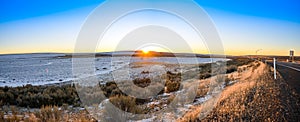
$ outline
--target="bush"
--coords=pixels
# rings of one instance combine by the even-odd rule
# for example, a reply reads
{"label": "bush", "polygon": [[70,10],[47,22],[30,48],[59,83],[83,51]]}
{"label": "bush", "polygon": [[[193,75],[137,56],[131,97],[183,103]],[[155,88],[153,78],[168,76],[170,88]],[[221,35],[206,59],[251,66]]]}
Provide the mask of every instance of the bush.
{"label": "bush", "polygon": [[16,105],[22,107],[40,108],[44,105],[57,105],[61,106],[63,103],[72,105],[79,102],[79,101],[75,87],[70,85],[60,86],[36,86],[26,85],[28,86],[18,87],[0,87],[0,100],[2,101],[1,105]]}
{"label": "bush", "polygon": [[237,66],[235,65],[229,65],[231,66],[227,66],[226,74],[227,73],[231,73],[237,71]]}
{"label": "bush", "polygon": [[168,90],[164,92],[171,92],[178,91],[180,89],[181,83],[180,85],[181,79],[181,73],[173,73],[168,71],[167,74],[167,76],[165,86],[167,89]]}
{"label": "bush", "polygon": [[135,98],[134,98],[127,96],[121,95],[117,95],[119,96],[114,96],[109,98],[110,102],[117,107],[122,110],[128,112],[136,114],[139,114],[143,112],[143,110],[136,105],[136,101]]}
{"label": "bush", "polygon": [[202,74],[201,73],[199,77],[201,78],[199,79],[205,79],[211,77],[211,73],[203,73]]}
{"label": "bush", "polygon": [[204,85],[200,85],[198,89],[197,90],[197,95],[195,96],[200,97],[205,97],[203,96],[207,95],[209,88],[208,86]]}
{"label": "bush", "polygon": [[169,93],[170,92],[178,91],[180,88],[180,83],[179,82],[167,80],[166,83],[167,91],[165,91]]}
{"label": "bush", "polygon": [[250,64],[252,61],[253,63],[253,60],[248,58],[240,58],[238,59],[233,59],[227,62],[227,66],[233,65],[240,66]]}
{"label": "bush", "polygon": [[225,86],[231,85],[229,83],[235,79],[231,78],[229,78],[228,75],[225,79]]}
{"label": "bush", "polygon": [[136,78],[138,79],[134,79],[133,82],[134,84],[140,87],[144,88],[148,86],[149,86],[149,85],[151,82],[150,78],[142,78],[144,79]]}

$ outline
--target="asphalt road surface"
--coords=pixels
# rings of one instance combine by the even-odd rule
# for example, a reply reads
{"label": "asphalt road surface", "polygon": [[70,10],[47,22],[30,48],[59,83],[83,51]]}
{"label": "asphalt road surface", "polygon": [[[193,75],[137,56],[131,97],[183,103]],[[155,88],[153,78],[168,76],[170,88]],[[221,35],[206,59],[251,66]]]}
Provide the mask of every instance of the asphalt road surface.
{"label": "asphalt road surface", "polygon": [[[299,96],[300,94],[300,64],[285,62],[277,62],[276,68],[278,72],[282,75],[283,79],[287,82],[289,86],[293,88],[298,94]],[[267,63],[273,67],[273,62],[269,62]]]}

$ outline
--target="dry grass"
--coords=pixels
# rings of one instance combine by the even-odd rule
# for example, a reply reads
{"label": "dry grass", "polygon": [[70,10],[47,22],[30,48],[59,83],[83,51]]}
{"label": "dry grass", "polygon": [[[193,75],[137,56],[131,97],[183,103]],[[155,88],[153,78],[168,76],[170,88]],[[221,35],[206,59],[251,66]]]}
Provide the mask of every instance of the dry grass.
{"label": "dry grass", "polygon": [[85,111],[81,111],[77,113],[73,113],[71,112],[69,113],[65,112],[65,110],[60,109],[56,106],[43,106],[43,107],[38,110],[37,110],[34,112],[20,112],[16,109],[18,108],[11,107],[10,110],[11,112],[12,110],[12,114],[5,114],[5,112],[4,111],[0,111],[0,121],[3,122],[20,122],[18,121],[27,122],[64,122],[68,121],[73,122],[95,122],[95,120]]}
{"label": "dry grass", "polygon": [[138,106],[137,105],[135,101],[136,101],[135,98],[127,96],[120,95],[118,96],[114,96],[110,98],[109,99],[111,103],[120,109],[127,112],[138,114],[140,114],[144,112],[143,109]]}
{"label": "dry grass", "polygon": [[197,96],[195,97],[204,97],[207,93],[209,88],[208,85],[207,85],[203,83],[201,84],[200,84],[197,90]]}
{"label": "dry grass", "polygon": [[[294,99],[299,97],[286,87],[281,87],[285,84],[282,84],[283,80],[279,85],[278,81],[272,80],[272,76],[270,74],[270,68],[263,64],[258,62],[254,62],[249,70],[241,72],[237,75],[235,74],[231,74],[239,77],[239,82],[224,89],[218,102],[214,109],[201,121],[296,121],[299,119],[299,115],[296,114],[299,113],[299,100]],[[200,121],[199,116],[202,111],[205,110],[205,106],[201,105],[199,106],[191,107],[191,111],[187,113],[184,117],[177,121]]]}

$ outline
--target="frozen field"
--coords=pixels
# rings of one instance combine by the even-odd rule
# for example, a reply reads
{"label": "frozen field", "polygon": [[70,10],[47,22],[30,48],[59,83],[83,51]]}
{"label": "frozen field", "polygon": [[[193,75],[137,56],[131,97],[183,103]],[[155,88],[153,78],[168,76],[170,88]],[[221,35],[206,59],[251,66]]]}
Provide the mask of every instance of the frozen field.
{"label": "frozen field", "polygon": [[[37,85],[41,85],[59,83],[72,81],[74,79],[72,73],[72,58],[58,58],[58,56],[64,56],[64,54],[23,54],[21,55],[0,55],[0,86],[12,86],[12,87],[25,85],[28,84]],[[111,72],[118,69],[121,69],[125,66],[130,63],[137,62],[153,62],[163,64],[179,64],[177,63],[184,64],[207,63],[218,61],[223,59],[199,58],[196,59],[192,58],[186,58],[164,57],[154,57],[150,58],[134,57],[114,57],[112,64],[112,57],[99,57],[95,59],[95,74],[99,80],[99,81],[104,82],[112,80]],[[149,68],[149,65],[147,66],[131,67],[132,74],[136,76],[143,76],[139,73]],[[175,69],[169,68],[168,70],[173,70]]]}

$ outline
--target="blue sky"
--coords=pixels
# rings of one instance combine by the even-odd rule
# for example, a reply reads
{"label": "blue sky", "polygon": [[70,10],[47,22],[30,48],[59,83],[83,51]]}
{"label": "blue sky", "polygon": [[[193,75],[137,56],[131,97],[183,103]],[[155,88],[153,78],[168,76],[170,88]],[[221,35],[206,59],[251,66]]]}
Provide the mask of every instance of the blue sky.
{"label": "blue sky", "polygon": [[[252,54],[258,49],[263,49],[261,54],[282,55],[288,54],[288,49],[295,49],[296,55],[300,55],[297,51],[300,50],[300,1],[298,0],[211,0],[195,0],[199,5],[205,9],[215,23],[225,47],[225,53],[235,55]],[[72,52],[73,50],[77,35],[86,18],[93,9],[103,2],[102,0],[90,0],[86,1],[80,0],[0,0],[0,53],[20,53],[43,52]]]}
{"label": "blue sky", "polygon": [[0,22],[6,22],[30,18],[42,16],[48,16],[48,15],[57,13],[67,11],[84,7],[93,5],[97,5],[103,2],[103,0],[90,0],[86,1],[80,0],[1,0],[1,6],[0,10],[1,14],[0,15],[1,17]]}
{"label": "blue sky", "polygon": [[300,8],[300,1],[298,0],[197,0],[197,3],[206,8],[211,8],[218,9],[218,10],[230,12],[243,15],[260,17],[272,19],[276,19],[293,22],[300,23],[300,12],[299,14]]}

